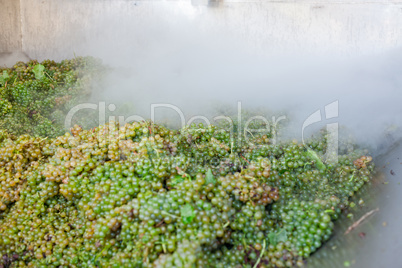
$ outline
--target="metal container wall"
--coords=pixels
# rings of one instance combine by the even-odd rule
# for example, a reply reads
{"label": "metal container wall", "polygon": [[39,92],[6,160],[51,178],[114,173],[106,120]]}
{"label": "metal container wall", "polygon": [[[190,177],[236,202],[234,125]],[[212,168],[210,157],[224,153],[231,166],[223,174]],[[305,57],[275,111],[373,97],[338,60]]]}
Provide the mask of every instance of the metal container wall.
{"label": "metal container wall", "polygon": [[[339,54],[341,56],[349,56],[380,52],[402,46],[402,3],[398,1],[299,1],[295,2],[251,0],[246,1],[228,0],[224,1],[180,0],[175,1],[83,0],[59,0],[55,1],[45,0],[1,0],[0,18],[1,28],[0,52],[9,52],[21,50],[33,58],[65,58],[74,54],[89,53],[95,43],[107,43],[117,49],[122,47],[118,41],[148,30],[162,30],[168,32],[178,25],[190,24],[194,31],[217,32],[226,32],[239,39],[246,40],[253,48],[263,52],[275,53],[293,51]],[[114,44],[110,44],[112,39]]]}

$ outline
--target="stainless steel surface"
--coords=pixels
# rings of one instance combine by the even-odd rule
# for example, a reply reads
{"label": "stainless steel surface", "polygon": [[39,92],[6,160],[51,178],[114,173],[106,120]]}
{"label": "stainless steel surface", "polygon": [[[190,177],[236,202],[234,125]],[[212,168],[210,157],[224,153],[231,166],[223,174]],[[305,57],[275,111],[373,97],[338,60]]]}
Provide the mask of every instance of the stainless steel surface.
{"label": "stainless steel surface", "polygon": [[0,53],[11,52],[18,52],[22,50],[21,43],[22,45],[21,27],[20,2],[15,0],[0,0]]}
{"label": "stainless steel surface", "polygon": [[[254,49],[260,53],[277,53],[295,51],[310,53],[329,53],[344,56],[354,56],[382,52],[402,45],[402,1],[348,1],[344,0],[332,1],[302,1],[224,0],[220,1],[202,0],[154,1],[146,0],[140,1],[118,0],[1,0],[0,18],[2,30],[0,52],[21,49],[33,58],[59,58],[72,57],[74,53],[94,53],[100,55],[105,54],[107,49],[111,50],[123,47],[117,40],[129,40],[134,42],[136,38],[141,39],[140,32],[149,30],[169,32],[179,25],[190,25],[194,31],[217,32],[224,32],[245,41]],[[21,36],[19,40],[15,35]]]}
{"label": "stainless steel surface", "polygon": [[[364,268],[384,267],[391,268],[397,268],[402,267],[402,233],[400,229],[402,221],[401,205],[402,201],[402,143],[399,141],[388,147],[389,151],[382,155],[376,157],[376,163],[378,172],[377,176],[372,183],[364,188],[364,192],[357,197],[356,200],[362,199],[366,202],[362,208],[358,206],[352,212],[354,218],[351,219],[344,217],[337,222],[335,235],[330,240],[330,241],[314,254],[309,262],[308,268],[336,268],[341,267]],[[352,231],[346,235],[344,233],[346,229],[368,212],[379,207],[379,211],[365,220]]]}

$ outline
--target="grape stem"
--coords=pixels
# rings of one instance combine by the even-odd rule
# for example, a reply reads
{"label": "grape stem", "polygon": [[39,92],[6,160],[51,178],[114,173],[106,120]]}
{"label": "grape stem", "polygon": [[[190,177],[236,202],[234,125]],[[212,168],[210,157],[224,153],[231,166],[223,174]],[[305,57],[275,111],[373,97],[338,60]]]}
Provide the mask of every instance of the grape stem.
{"label": "grape stem", "polygon": [[253,267],[253,268],[257,268],[259,263],[260,263],[262,257],[265,251],[266,243],[265,238],[263,241],[263,247],[261,251],[260,255],[257,261]]}
{"label": "grape stem", "polygon": [[246,129],[246,130],[253,138],[254,139],[255,139],[254,135],[249,131],[251,130]]}
{"label": "grape stem", "polygon": [[246,175],[243,177],[250,179],[256,179],[254,177],[247,175]]}
{"label": "grape stem", "polygon": [[59,83],[53,79],[46,71],[43,72],[54,82]]}
{"label": "grape stem", "polygon": [[200,148],[197,142],[196,141],[195,139],[194,142],[197,148],[200,149]]}
{"label": "grape stem", "polygon": [[105,250],[110,250],[108,249],[112,246],[110,245],[105,247],[104,247],[101,252],[100,252],[96,255],[95,260],[96,261]]}
{"label": "grape stem", "polygon": [[162,215],[163,214],[176,218],[181,218],[177,216],[169,213],[165,211],[162,211]]}
{"label": "grape stem", "polygon": [[346,235],[361,224],[363,221],[373,214],[379,211],[379,208],[372,210],[367,213],[361,217],[358,221],[354,222],[345,232],[344,235]]}
{"label": "grape stem", "polygon": [[153,146],[151,146],[154,151],[156,152],[158,160],[160,158],[159,151]]}
{"label": "grape stem", "polygon": [[251,164],[244,156],[240,154],[240,158],[241,157],[249,164]]}
{"label": "grape stem", "polygon": [[166,245],[164,236],[162,236],[162,245],[163,251],[166,255],[167,250],[166,249]]}
{"label": "grape stem", "polygon": [[34,142],[35,144],[39,144],[43,141],[47,139],[48,139],[48,137],[44,137],[46,138],[43,138],[38,141]]}
{"label": "grape stem", "polygon": [[354,179],[355,172],[358,170],[354,169],[351,177],[349,181],[350,182],[352,182]]}

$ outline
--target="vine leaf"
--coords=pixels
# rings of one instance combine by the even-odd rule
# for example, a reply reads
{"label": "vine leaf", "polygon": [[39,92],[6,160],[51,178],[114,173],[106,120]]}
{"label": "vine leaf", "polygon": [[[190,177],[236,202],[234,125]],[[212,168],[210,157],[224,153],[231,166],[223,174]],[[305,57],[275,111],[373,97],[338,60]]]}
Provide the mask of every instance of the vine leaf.
{"label": "vine leaf", "polygon": [[184,180],[185,182],[185,178],[183,176],[177,175],[171,180],[171,186],[174,187],[179,184],[183,182]]}
{"label": "vine leaf", "polygon": [[45,72],[44,74],[45,67],[43,65],[39,64],[38,64],[34,66],[33,71],[35,75],[35,78],[38,80],[40,80],[44,78],[45,76]]}
{"label": "vine leaf", "polygon": [[283,242],[287,241],[288,237],[287,232],[285,229],[282,229],[277,232],[272,232],[268,234],[268,238],[271,245],[276,246],[279,242]]}
{"label": "vine leaf", "polygon": [[1,85],[5,85],[6,82],[9,78],[9,76],[6,70],[5,71],[4,69],[3,74],[0,75],[0,83]]}
{"label": "vine leaf", "polygon": [[181,215],[183,223],[187,224],[192,223],[193,219],[195,218],[196,214],[193,207],[189,204],[186,204],[186,205],[182,207],[180,211],[181,211]]}
{"label": "vine leaf", "polygon": [[209,168],[206,174],[206,178],[205,180],[206,184],[210,184],[211,183],[215,185],[216,181],[214,177],[211,169]]}

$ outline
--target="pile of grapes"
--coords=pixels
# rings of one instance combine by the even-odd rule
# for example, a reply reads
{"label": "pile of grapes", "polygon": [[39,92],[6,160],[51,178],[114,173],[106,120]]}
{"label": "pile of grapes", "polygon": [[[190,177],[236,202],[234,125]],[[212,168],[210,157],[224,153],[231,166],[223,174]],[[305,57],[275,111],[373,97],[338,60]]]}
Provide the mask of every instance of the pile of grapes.
{"label": "pile of grapes", "polygon": [[26,134],[33,136],[43,136],[56,137],[64,134],[64,120],[67,113],[73,106],[88,99],[91,92],[91,84],[94,78],[102,73],[103,67],[98,59],[90,57],[77,57],[70,60],[65,60],[59,63],[53,61],[47,60],[39,64],[37,61],[33,60],[26,63],[20,62],[16,63],[12,68],[0,68],[0,128],[5,129],[11,134],[19,135]]}
{"label": "pile of grapes", "polygon": [[[0,137],[0,267],[251,267],[292,267],[303,266],[307,258],[332,236],[334,222],[350,205],[350,198],[371,178],[373,166],[370,155],[351,144],[344,144],[340,149],[337,163],[322,161],[327,148],[327,140],[325,132],[304,144],[295,141],[275,143],[271,132],[255,134],[248,138],[236,136],[224,126],[212,126],[194,125],[175,130],[149,122],[136,122],[124,125],[111,123],[87,130],[75,125],[69,133],[53,138],[44,138],[26,134],[17,136],[2,130]],[[22,106],[27,104],[25,95],[17,95]],[[18,83],[13,88],[22,91],[27,89]]]}

